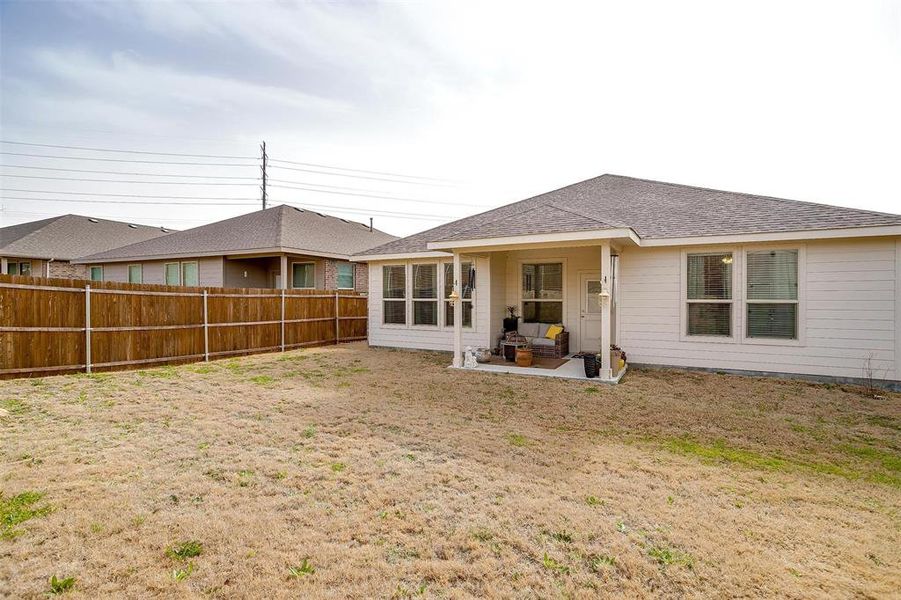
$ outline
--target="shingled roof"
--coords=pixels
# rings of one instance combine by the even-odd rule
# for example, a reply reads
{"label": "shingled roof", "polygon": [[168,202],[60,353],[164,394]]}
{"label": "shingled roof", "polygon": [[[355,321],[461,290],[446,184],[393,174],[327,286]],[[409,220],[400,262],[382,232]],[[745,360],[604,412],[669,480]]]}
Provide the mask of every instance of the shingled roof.
{"label": "shingled roof", "polygon": [[386,255],[427,252],[427,243],[534,234],[601,230],[630,227],[642,239],[657,239],[818,230],[893,225],[901,225],[901,215],[884,213],[798,201],[606,174],[594,178],[412,235],[366,251],[365,255]]}
{"label": "shingled roof", "polygon": [[146,241],[85,257],[78,262],[98,262],[164,258],[174,256],[236,254],[278,250],[306,254],[345,257],[398,238],[360,223],[312,211],[285,205],[281,205],[171,234],[164,239]]}
{"label": "shingled roof", "polygon": [[0,255],[10,257],[36,258],[62,260],[72,260],[87,255],[167,235],[173,230],[71,214],[0,228]]}

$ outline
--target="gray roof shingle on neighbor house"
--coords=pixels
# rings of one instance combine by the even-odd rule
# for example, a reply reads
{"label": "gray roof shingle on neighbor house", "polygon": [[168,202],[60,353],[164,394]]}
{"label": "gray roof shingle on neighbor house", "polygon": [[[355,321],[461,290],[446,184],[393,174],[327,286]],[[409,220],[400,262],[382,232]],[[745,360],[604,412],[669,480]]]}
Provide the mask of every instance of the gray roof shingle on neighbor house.
{"label": "gray roof shingle on neighbor house", "polygon": [[87,255],[142,241],[165,236],[173,231],[168,229],[70,214],[0,228],[0,255],[11,257],[23,257],[63,260],[72,260]]}
{"label": "gray roof shingle on neighbor house", "polygon": [[393,241],[367,251],[366,255],[384,255],[425,252],[429,242],[450,241],[535,234],[598,230],[629,227],[644,239],[693,237],[816,230],[891,225],[901,225],[901,215],[884,213],[726,191],[606,174],[594,178]]}
{"label": "gray roof shingle on neighbor house", "polygon": [[95,262],[161,258],[169,256],[236,254],[281,249],[317,255],[348,256],[396,239],[393,235],[375,229],[371,231],[368,225],[304,209],[281,205],[178,232],[160,240],[150,240],[86,257],[78,262]]}

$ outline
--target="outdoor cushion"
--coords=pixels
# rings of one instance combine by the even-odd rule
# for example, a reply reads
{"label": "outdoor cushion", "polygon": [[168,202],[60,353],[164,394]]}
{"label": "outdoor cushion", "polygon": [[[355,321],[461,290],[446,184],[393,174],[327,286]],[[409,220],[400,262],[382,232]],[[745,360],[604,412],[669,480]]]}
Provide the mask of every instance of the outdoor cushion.
{"label": "outdoor cushion", "polygon": [[547,333],[552,324],[549,323],[541,323],[539,324],[539,328],[538,337],[542,338],[547,337]]}
{"label": "outdoor cushion", "polygon": [[555,340],[549,339],[545,337],[536,337],[531,340],[531,344],[534,346],[544,346],[553,347],[555,344]]}
{"label": "outdoor cushion", "polygon": [[563,332],[563,327],[558,325],[552,325],[546,332],[545,337],[551,340],[555,339],[557,335]]}
{"label": "outdoor cushion", "polygon": [[521,323],[518,328],[519,335],[526,337],[537,337],[539,333],[539,323]]}

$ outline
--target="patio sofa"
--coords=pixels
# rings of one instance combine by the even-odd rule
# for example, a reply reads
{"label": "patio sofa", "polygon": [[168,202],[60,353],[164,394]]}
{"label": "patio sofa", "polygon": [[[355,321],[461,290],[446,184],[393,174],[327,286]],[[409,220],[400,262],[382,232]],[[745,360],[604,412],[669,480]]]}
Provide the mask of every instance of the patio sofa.
{"label": "patio sofa", "polygon": [[548,339],[546,335],[550,327],[555,324],[547,323],[520,323],[518,326],[518,335],[522,336],[530,343],[534,356],[549,358],[564,358],[569,352],[569,334],[565,329],[553,339]]}

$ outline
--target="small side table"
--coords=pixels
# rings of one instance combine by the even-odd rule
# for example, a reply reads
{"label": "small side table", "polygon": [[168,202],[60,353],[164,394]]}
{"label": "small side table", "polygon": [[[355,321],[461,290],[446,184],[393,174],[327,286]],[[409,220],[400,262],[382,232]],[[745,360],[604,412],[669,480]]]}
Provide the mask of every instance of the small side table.
{"label": "small side table", "polygon": [[510,362],[515,362],[516,349],[527,346],[527,341],[524,339],[512,339],[503,341],[501,344],[505,361]]}

